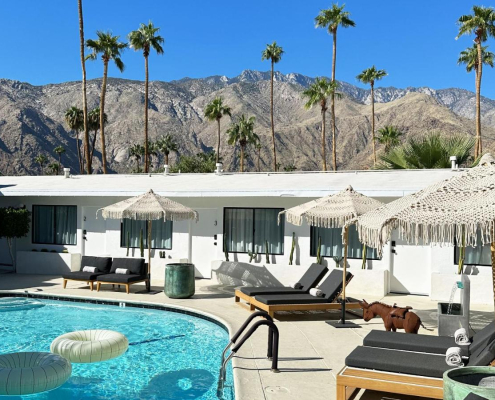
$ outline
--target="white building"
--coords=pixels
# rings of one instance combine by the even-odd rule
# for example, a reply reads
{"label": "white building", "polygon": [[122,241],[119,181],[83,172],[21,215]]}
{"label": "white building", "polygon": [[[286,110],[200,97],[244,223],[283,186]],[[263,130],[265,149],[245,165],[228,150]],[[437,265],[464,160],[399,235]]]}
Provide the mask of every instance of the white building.
{"label": "white building", "polygon": [[[182,174],[120,175],[42,176],[0,177],[0,206],[26,206],[32,213],[31,231],[27,237],[15,241],[15,252],[18,273],[60,274],[65,270],[78,268],[77,260],[80,255],[109,255],[115,257],[126,257],[128,239],[130,244],[129,256],[139,257],[139,232],[146,227],[135,222],[102,219],[97,209],[151,189],[158,193],[199,211],[199,222],[153,223],[152,280],[162,280],[165,263],[189,260],[195,264],[198,277],[211,278],[221,271],[222,276],[235,285],[249,276],[261,283],[266,279],[283,284],[296,280],[314,260],[318,237],[322,237],[322,252],[329,267],[335,267],[333,255],[342,255],[341,232],[326,230],[316,231],[305,225],[298,227],[287,223],[277,224],[276,217],[279,211],[319,197],[338,192],[350,185],[357,191],[384,202],[388,202],[459,173],[451,170],[397,170],[393,171],[348,171],[342,172]],[[395,235],[379,260],[368,250],[367,271],[362,270],[361,246],[356,241],[350,250],[349,265],[355,276],[349,287],[349,293],[377,295],[393,292],[430,295],[434,299],[447,299],[453,283],[458,279],[454,247],[407,245]],[[491,269],[482,264],[489,264],[489,248],[467,249],[466,265],[468,273],[472,274],[472,302],[491,304]],[[11,264],[7,245],[4,239],[0,244],[0,264]],[[296,239],[293,265],[288,266],[293,232]],[[225,260],[224,243],[227,247],[230,261],[242,264],[220,263]],[[248,251],[259,253],[250,266]],[[266,263],[265,247],[268,243],[270,264]],[[159,258],[164,250],[166,258]]]}

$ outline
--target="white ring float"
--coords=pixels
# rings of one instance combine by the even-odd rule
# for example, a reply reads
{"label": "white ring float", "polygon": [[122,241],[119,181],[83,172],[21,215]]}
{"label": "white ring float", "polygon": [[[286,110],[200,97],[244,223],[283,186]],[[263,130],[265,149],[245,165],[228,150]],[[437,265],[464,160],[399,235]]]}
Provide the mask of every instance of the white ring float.
{"label": "white ring float", "polygon": [[71,375],[72,369],[70,362],[64,358],[56,354],[41,352],[20,352],[0,355],[0,395],[26,395],[38,393],[54,389],[65,383]]}
{"label": "white ring float", "polygon": [[124,335],[118,332],[109,330],[86,330],[71,332],[57,337],[51,344],[50,349],[52,353],[58,354],[72,362],[77,363],[91,363],[109,360],[120,356],[126,352],[128,348],[128,340]]}

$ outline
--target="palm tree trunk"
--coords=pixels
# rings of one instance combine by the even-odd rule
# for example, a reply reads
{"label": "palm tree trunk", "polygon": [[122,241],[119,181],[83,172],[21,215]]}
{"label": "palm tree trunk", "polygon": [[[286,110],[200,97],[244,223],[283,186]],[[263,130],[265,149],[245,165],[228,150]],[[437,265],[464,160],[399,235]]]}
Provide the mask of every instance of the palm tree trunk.
{"label": "palm tree trunk", "polygon": [[375,83],[371,82],[371,96],[372,116],[372,138],[373,154],[373,158],[374,166],[376,163],[376,157],[375,138],[375,122],[374,103],[374,84]]}
{"label": "palm tree trunk", "polygon": [[240,148],[241,153],[240,160],[240,171],[241,173],[244,172],[244,146],[241,145]]}
{"label": "palm tree trunk", "polygon": [[321,138],[322,142],[321,144],[322,148],[322,160],[323,164],[322,165],[322,169],[323,171],[327,171],[326,158],[326,131],[325,114],[326,110],[324,109],[327,107],[322,107],[322,112],[321,110],[322,116],[322,134]]}
{"label": "palm tree trunk", "polygon": [[[336,94],[332,93],[331,100],[332,127],[332,144],[333,166],[333,170],[335,171],[337,170],[336,151],[336,131],[335,108],[335,95]],[[335,29],[333,33],[333,46],[332,69],[332,82],[336,81],[335,80],[336,60],[337,38],[337,30]],[[326,169],[326,162],[325,164],[325,171]]]}
{"label": "palm tree trunk", "polygon": [[217,118],[218,128],[217,146],[216,161],[216,163],[219,163],[220,157],[220,142],[221,138],[220,127],[220,118]]}
{"label": "palm tree trunk", "polygon": [[495,232],[492,228],[491,233],[491,253],[492,273],[493,291],[494,297],[494,304],[495,302]]}
{"label": "palm tree trunk", "polygon": [[261,149],[262,148],[258,149],[258,154],[257,165],[257,169],[259,173],[260,171],[260,157]]}
{"label": "palm tree trunk", "polygon": [[277,171],[276,144],[275,146],[274,120],[274,96],[273,92],[274,80],[274,63],[272,59],[271,64],[271,98],[270,102],[271,114],[271,129],[272,137],[273,155],[273,159],[274,171]]}
{"label": "palm tree trunk", "polygon": [[165,165],[169,165],[169,154],[166,153],[165,156]]}
{"label": "palm tree trunk", "polygon": [[149,78],[148,71],[148,57],[145,57],[145,108],[144,119],[145,117],[144,126],[145,145],[144,143],[145,151],[144,173],[148,173],[149,168],[149,164],[148,157],[149,157],[148,150],[149,152],[148,145],[148,82]]}
{"label": "palm tree trunk", "polygon": [[61,154],[58,154],[59,167],[59,171],[61,171]]}
{"label": "palm tree trunk", "polygon": [[81,155],[80,146],[79,136],[79,132],[80,131],[76,130],[76,141],[77,151],[79,166],[80,174],[83,174],[83,168]]}
{"label": "palm tree trunk", "polygon": [[[95,146],[96,146],[97,130],[95,130],[94,133],[94,135],[92,139],[91,152],[90,158],[92,163],[93,158],[94,154]],[[92,172],[92,169],[91,170]]]}
{"label": "palm tree trunk", "polygon": [[91,174],[91,160],[89,156],[89,140],[88,117],[87,101],[86,84],[86,72],[85,65],[84,42],[84,30],[83,21],[82,0],[78,0],[79,23],[80,41],[80,52],[82,71],[82,87],[83,107],[84,129],[84,147],[86,156],[87,172],[89,174]]}
{"label": "palm tree trunk", "polygon": [[108,174],[107,168],[106,149],[105,145],[104,122],[104,118],[105,100],[107,79],[108,65],[108,61],[104,61],[104,70],[103,79],[100,98],[100,133],[101,143],[102,161],[102,165],[104,174]]}
{"label": "palm tree trunk", "polygon": [[482,153],[481,128],[481,122],[480,107],[481,109],[480,98],[481,81],[482,73],[482,55],[481,40],[479,37],[477,41],[478,57],[478,67],[476,77],[477,78],[476,83],[476,139],[475,154],[475,158],[479,157]]}

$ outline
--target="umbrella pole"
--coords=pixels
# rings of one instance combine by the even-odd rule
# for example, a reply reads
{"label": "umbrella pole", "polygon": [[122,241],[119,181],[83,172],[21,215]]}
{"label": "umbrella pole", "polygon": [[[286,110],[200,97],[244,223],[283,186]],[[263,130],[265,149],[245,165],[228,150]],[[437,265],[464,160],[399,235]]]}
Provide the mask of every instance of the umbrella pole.
{"label": "umbrella pole", "polygon": [[343,274],[342,299],[341,307],[342,313],[341,319],[339,322],[340,324],[344,324],[346,323],[345,319],[346,309],[346,292],[345,294],[346,286],[346,279],[347,257],[348,235],[348,227],[344,227],[344,253]]}
{"label": "umbrella pole", "polygon": [[151,237],[152,221],[148,219],[148,276],[147,291],[150,292],[151,280]]}

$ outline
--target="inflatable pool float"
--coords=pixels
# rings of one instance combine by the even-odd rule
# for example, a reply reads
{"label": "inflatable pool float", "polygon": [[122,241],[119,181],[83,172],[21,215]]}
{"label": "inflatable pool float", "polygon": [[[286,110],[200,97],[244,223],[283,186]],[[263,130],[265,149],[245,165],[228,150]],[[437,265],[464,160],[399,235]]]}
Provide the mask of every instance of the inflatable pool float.
{"label": "inflatable pool float", "polygon": [[0,355],[0,395],[26,395],[38,393],[54,389],[65,383],[71,375],[72,369],[70,362],[64,358],[56,354],[41,352],[20,352]]}
{"label": "inflatable pool float", "polygon": [[43,307],[45,305],[40,301],[36,300],[22,297],[5,297],[0,299],[0,312],[11,311],[27,310],[35,308]]}
{"label": "inflatable pool float", "polygon": [[76,331],[65,334],[58,337],[52,342],[50,348],[51,352],[58,354],[74,363],[91,363],[109,360],[120,356],[126,352],[129,344],[127,338],[122,334],[118,332],[109,330],[86,330],[82,331]]}

